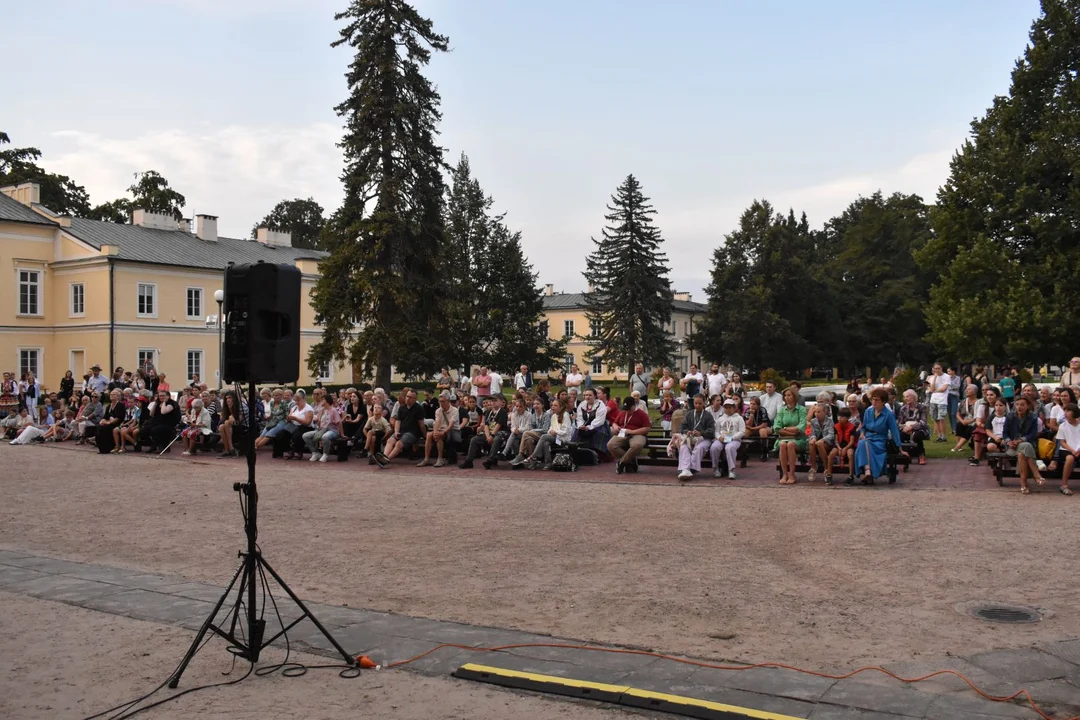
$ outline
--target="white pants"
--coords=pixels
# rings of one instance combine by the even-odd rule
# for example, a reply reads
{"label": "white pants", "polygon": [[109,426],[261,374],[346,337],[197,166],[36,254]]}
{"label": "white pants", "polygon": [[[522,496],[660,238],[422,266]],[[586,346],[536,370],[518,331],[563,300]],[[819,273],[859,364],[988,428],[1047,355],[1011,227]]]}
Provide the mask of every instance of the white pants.
{"label": "white pants", "polygon": [[690,449],[689,443],[684,441],[679,450],[679,459],[678,470],[681,471],[688,469],[698,472],[701,470],[701,465],[703,457],[710,449],[711,443],[708,439],[702,438],[696,444],[692,452]]}
{"label": "white pants", "polygon": [[17,445],[28,444],[37,438],[42,437],[46,432],[34,426],[29,426],[22,431],[16,439],[10,442],[11,445]]}
{"label": "white pants", "polygon": [[727,460],[727,465],[729,472],[735,470],[736,466],[736,458],[738,450],[741,444],[741,440],[734,440],[727,442],[717,440],[712,443],[710,450],[710,456],[714,470],[720,467],[719,462],[721,450],[725,452]]}

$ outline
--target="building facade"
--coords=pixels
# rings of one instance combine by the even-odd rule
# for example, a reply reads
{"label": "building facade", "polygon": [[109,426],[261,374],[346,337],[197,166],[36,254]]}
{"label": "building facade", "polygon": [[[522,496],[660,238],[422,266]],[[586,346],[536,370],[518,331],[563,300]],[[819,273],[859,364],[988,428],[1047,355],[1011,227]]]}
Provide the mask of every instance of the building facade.
{"label": "building facade", "polygon": [[[628,380],[629,374],[627,368],[613,368],[598,360],[589,360],[587,356],[592,347],[591,337],[595,337],[599,329],[591,326],[586,315],[585,306],[587,293],[558,293],[551,284],[545,286],[543,299],[545,320],[549,337],[553,339],[568,338],[566,363],[568,369],[571,364],[577,363],[583,373],[587,368],[594,380],[608,382]],[[668,324],[668,333],[676,347],[672,371],[685,373],[691,363],[701,363],[698,355],[688,347],[696,329],[696,322],[705,313],[706,305],[692,301],[689,293],[676,293],[671,317]],[[647,366],[648,371],[655,369]]]}
{"label": "building facade", "polygon": [[[12,282],[9,291],[0,293],[0,371],[35,372],[44,387],[55,390],[68,369],[79,379],[96,363],[107,376],[117,365],[132,370],[151,362],[175,389],[197,374],[207,385],[217,386],[219,355],[216,291],[222,289],[223,271],[228,263],[270,262],[295,264],[302,272],[302,298],[307,298],[318,276],[318,263],[324,252],[292,248],[289,235],[260,229],[258,241],[218,237],[216,216],[197,215],[193,233],[189,222],[136,210],[130,226],[56,215],[40,205],[38,187],[29,183],[0,189],[0,268]],[[302,302],[302,358],[320,337],[309,302]],[[350,382],[352,368],[322,367],[323,382]],[[314,382],[302,365],[300,383]]]}

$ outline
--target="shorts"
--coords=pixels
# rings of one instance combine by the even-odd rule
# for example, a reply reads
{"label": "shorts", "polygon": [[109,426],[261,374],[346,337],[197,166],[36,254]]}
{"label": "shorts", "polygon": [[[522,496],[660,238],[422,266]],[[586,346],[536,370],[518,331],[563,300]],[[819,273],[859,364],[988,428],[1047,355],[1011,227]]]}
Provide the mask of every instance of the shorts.
{"label": "shorts", "polygon": [[948,416],[948,404],[942,404],[930,403],[930,418],[933,420],[945,420]]}
{"label": "shorts", "polygon": [[414,433],[407,432],[400,435],[400,442],[403,447],[407,448],[411,448],[416,445],[418,438]]}
{"label": "shorts", "polygon": [[960,438],[969,439],[973,436],[975,428],[971,425],[966,425],[958,423],[956,428],[955,435]]}

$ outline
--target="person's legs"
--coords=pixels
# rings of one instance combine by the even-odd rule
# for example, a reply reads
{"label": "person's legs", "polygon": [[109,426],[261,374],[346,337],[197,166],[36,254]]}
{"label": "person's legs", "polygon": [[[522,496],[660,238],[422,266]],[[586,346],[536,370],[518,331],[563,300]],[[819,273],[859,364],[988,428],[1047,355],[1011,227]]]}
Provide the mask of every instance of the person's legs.
{"label": "person's legs", "polygon": [[691,466],[692,464],[692,451],[690,450],[689,443],[684,441],[679,448],[678,467],[677,467],[679,479],[685,479],[692,476]]}
{"label": "person's legs", "polygon": [[647,443],[647,438],[643,435],[634,435],[629,437],[629,447],[623,455],[622,461],[624,465],[636,465],[638,455]]}
{"label": "person's legs", "polygon": [[398,439],[392,434],[391,434],[386,441],[385,447],[383,453],[388,460],[396,457],[400,450],[398,446],[400,444]]}
{"label": "person's legs", "polygon": [[812,483],[816,478],[816,471],[818,460],[824,461],[824,457],[819,457],[819,447],[818,442],[812,439],[809,443],[808,462],[809,468],[807,480]]}
{"label": "person's legs", "polygon": [[953,433],[956,434],[957,424],[957,413],[959,402],[959,396],[951,393],[948,396],[948,404],[947,404],[949,424]]}
{"label": "person's legs", "polygon": [[[720,461],[721,455],[724,449],[724,443],[718,440],[711,443],[709,451],[711,464],[713,468],[713,476],[718,478],[722,476]],[[729,463],[729,468],[731,467]]]}
{"label": "person's legs", "polygon": [[473,467],[474,460],[489,446],[485,436],[477,435],[470,440],[467,455],[465,460],[459,464],[459,468],[466,469]]}
{"label": "person's legs", "polygon": [[625,437],[621,437],[617,435],[613,435],[608,441],[607,446],[608,454],[616,461],[617,471],[621,472],[622,459],[629,445],[629,440]]}
{"label": "person's legs", "polygon": [[[737,460],[737,454],[741,444],[741,440],[733,440],[724,444],[724,450],[726,457],[729,477],[734,478],[735,471]],[[714,443],[714,446],[720,443]]]}
{"label": "person's legs", "polygon": [[489,469],[497,465],[500,454],[504,445],[507,441],[508,433],[504,432],[499,432],[494,435],[488,451],[488,456],[483,465]]}
{"label": "person's legs", "polygon": [[531,456],[541,436],[540,432],[533,430],[529,430],[524,433],[518,452],[516,459],[523,459]]}
{"label": "person's legs", "polygon": [[318,453],[316,445],[317,439],[317,431],[313,430],[302,433],[302,437],[304,444],[311,453],[313,458],[317,459]]}
{"label": "person's legs", "polygon": [[696,472],[700,472],[704,458],[708,454],[712,444],[710,440],[702,438],[697,443],[692,454],[692,469]]}
{"label": "person's legs", "polygon": [[1064,490],[1068,490],[1068,484],[1075,462],[1075,458],[1072,453],[1064,453],[1064,458],[1062,462],[1062,475],[1060,487]]}
{"label": "person's legs", "polygon": [[1043,485],[1044,481],[1036,463],[1037,454],[1033,445],[1027,442],[1021,442],[1018,448],[1018,460],[1022,458],[1027,463],[1030,476],[1035,480],[1038,485]]}

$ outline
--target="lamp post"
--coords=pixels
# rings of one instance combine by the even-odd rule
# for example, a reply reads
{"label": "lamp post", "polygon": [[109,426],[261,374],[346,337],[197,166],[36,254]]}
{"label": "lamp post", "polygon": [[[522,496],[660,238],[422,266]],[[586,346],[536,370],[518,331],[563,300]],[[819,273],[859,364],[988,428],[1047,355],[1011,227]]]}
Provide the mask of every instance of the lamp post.
{"label": "lamp post", "polygon": [[218,314],[217,318],[218,332],[218,367],[217,376],[219,393],[223,385],[223,370],[222,366],[223,356],[223,325],[222,308],[225,297],[222,289],[217,289],[214,294],[214,298],[218,306]]}

